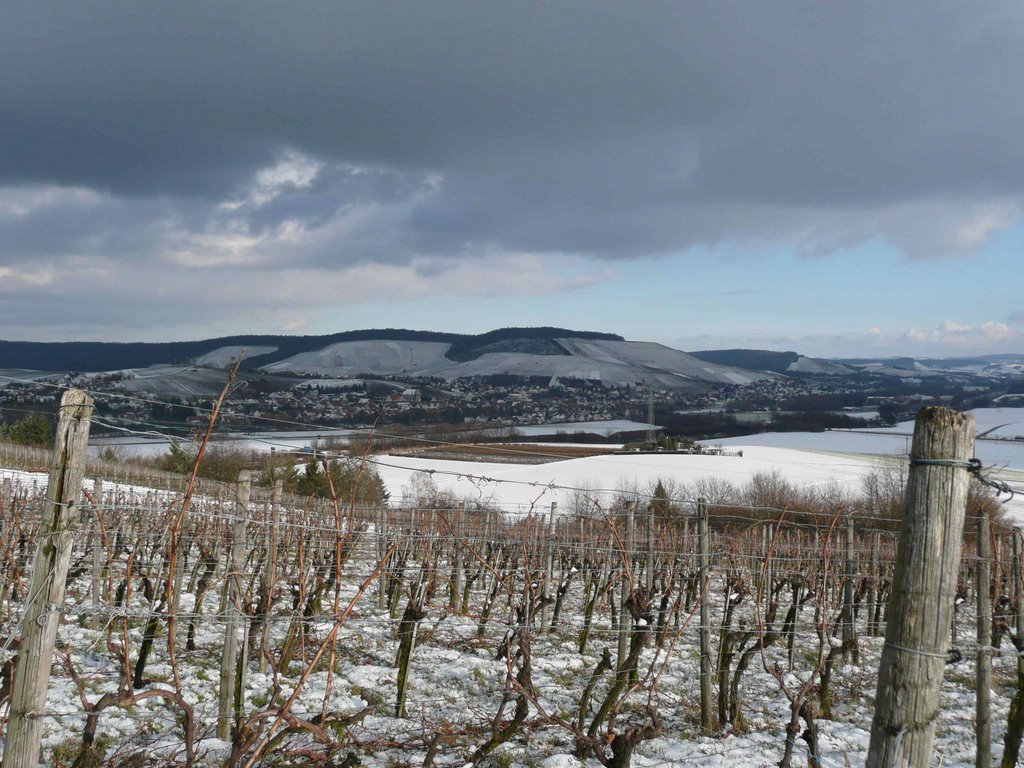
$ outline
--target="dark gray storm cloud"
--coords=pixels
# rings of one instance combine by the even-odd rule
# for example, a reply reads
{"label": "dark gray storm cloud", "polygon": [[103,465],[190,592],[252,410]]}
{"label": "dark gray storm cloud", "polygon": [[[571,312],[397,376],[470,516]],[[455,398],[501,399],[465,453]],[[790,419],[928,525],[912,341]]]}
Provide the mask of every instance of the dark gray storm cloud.
{"label": "dark gray storm cloud", "polygon": [[7,0],[0,11],[0,255],[8,280],[43,285],[46,264],[126,261],[194,270],[282,261],[319,270],[364,263],[416,264],[417,271],[505,252],[619,258],[682,252],[694,246],[751,240],[790,244],[813,254],[871,239],[886,239],[914,258],[963,256],[1021,218],[1024,193],[1024,12],[1017,2],[946,3],[904,2],[827,3],[531,1],[340,2],[336,0],[205,2]]}
{"label": "dark gray storm cloud", "polygon": [[700,161],[695,174],[680,178],[676,197],[822,202],[964,191],[995,193],[1020,190],[1024,149],[1015,136],[1024,113],[1020,11],[1016,4],[859,3],[855,4],[787,3],[449,2],[212,2],[198,3],[13,1],[4,4],[0,95],[4,103],[2,175],[8,180],[45,179],[135,193],[220,192],[285,144],[314,154],[364,164],[443,171],[541,159],[559,151],[656,142],[668,160],[691,145]]}

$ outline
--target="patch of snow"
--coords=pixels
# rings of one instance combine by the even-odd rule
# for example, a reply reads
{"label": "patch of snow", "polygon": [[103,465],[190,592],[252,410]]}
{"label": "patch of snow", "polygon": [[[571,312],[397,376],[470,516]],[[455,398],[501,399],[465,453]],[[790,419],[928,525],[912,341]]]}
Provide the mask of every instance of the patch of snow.
{"label": "patch of snow", "polygon": [[280,348],[276,346],[260,346],[231,345],[218,348],[195,359],[195,365],[200,366],[206,366],[218,368],[227,368],[244,353],[245,358],[251,358],[275,352]]}

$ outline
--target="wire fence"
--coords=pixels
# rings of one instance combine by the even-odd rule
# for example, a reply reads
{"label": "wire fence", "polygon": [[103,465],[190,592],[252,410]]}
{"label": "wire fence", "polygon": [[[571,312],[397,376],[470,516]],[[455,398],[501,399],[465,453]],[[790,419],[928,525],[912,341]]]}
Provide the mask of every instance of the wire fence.
{"label": "wire fence", "polygon": [[[484,761],[504,750],[520,761],[554,750],[592,756],[619,735],[630,733],[653,766],[668,736],[682,744],[674,760],[700,763],[745,748],[752,765],[778,762],[793,696],[806,685],[823,733],[836,724],[863,724],[874,686],[896,562],[897,532],[892,518],[847,510],[626,494],[612,503],[582,497],[570,510],[547,505],[513,517],[499,506],[428,495],[394,506],[367,506],[232,483],[201,481],[186,508],[183,477],[90,458],[81,503],[68,511],[60,532],[73,535],[64,601],[41,614],[62,616],[59,644],[43,720],[50,764],[134,764],[332,765],[359,758]],[[996,525],[981,570],[976,537],[967,532],[956,580],[955,615],[949,632],[947,688],[969,691],[978,654],[994,656],[997,679],[1010,688],[1018,681],[1022,558],[1018,532]],[[30,572],[47,495],[48,450],[0,445],[0,540],[0,662],[9,681],[25,614],[41,593]],[[857,746],[806,741],[805,757],[818,765],[843,764]],[[991,597],[992,643],[976,642],[977,596],[982,589]],[[778,742],[737,748],[718,737],[743,731],[767,734]],[[965,715],[952,706],[939,716],[951,749]],[[9,703],[9,682],[0,686],[0,722]],[[236,679],[225,692],[225,669]]]}

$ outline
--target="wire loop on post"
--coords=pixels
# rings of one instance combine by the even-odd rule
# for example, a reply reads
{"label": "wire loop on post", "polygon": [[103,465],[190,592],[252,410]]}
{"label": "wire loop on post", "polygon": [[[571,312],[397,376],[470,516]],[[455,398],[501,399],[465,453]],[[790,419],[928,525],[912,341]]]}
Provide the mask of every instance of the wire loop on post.
{"label": "wire loop on post", "polygon": [[981,483],[995,490],[998,495],[1006,494],[1007,498],[1001,502],[1007,504],[1015,495],[1013,488],[1006,482],[994,479],[983,473],[984,468],[981,460],[976,457],[966,461],[939,459],[928,459],[910,458],[910,466],[940,466],[964,468]]}

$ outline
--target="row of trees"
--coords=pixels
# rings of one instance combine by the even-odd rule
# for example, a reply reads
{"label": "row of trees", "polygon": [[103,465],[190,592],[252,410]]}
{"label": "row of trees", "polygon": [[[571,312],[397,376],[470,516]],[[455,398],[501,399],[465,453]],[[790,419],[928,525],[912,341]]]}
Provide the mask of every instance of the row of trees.
{"label": "row of trees", "polygon": [[[336,495],[342,502],[373,505],[387,502],[388,494],[378,474],[358,458],[351,457],[327,459],[310,458],[300,465],[292,455],[268,456],[235,446],[208,446],[199,467],[199,476],[224,482],[232,482],[241,469],[249,469],[255,472],[256,482],[259,487],[272,488],[279,479],[285,491],[299,495],[329,498]],[[185,475],[191,474],[195,462],[196,448],[185,444],[173,443],[168,452],[153,461],[155,468]]]}

